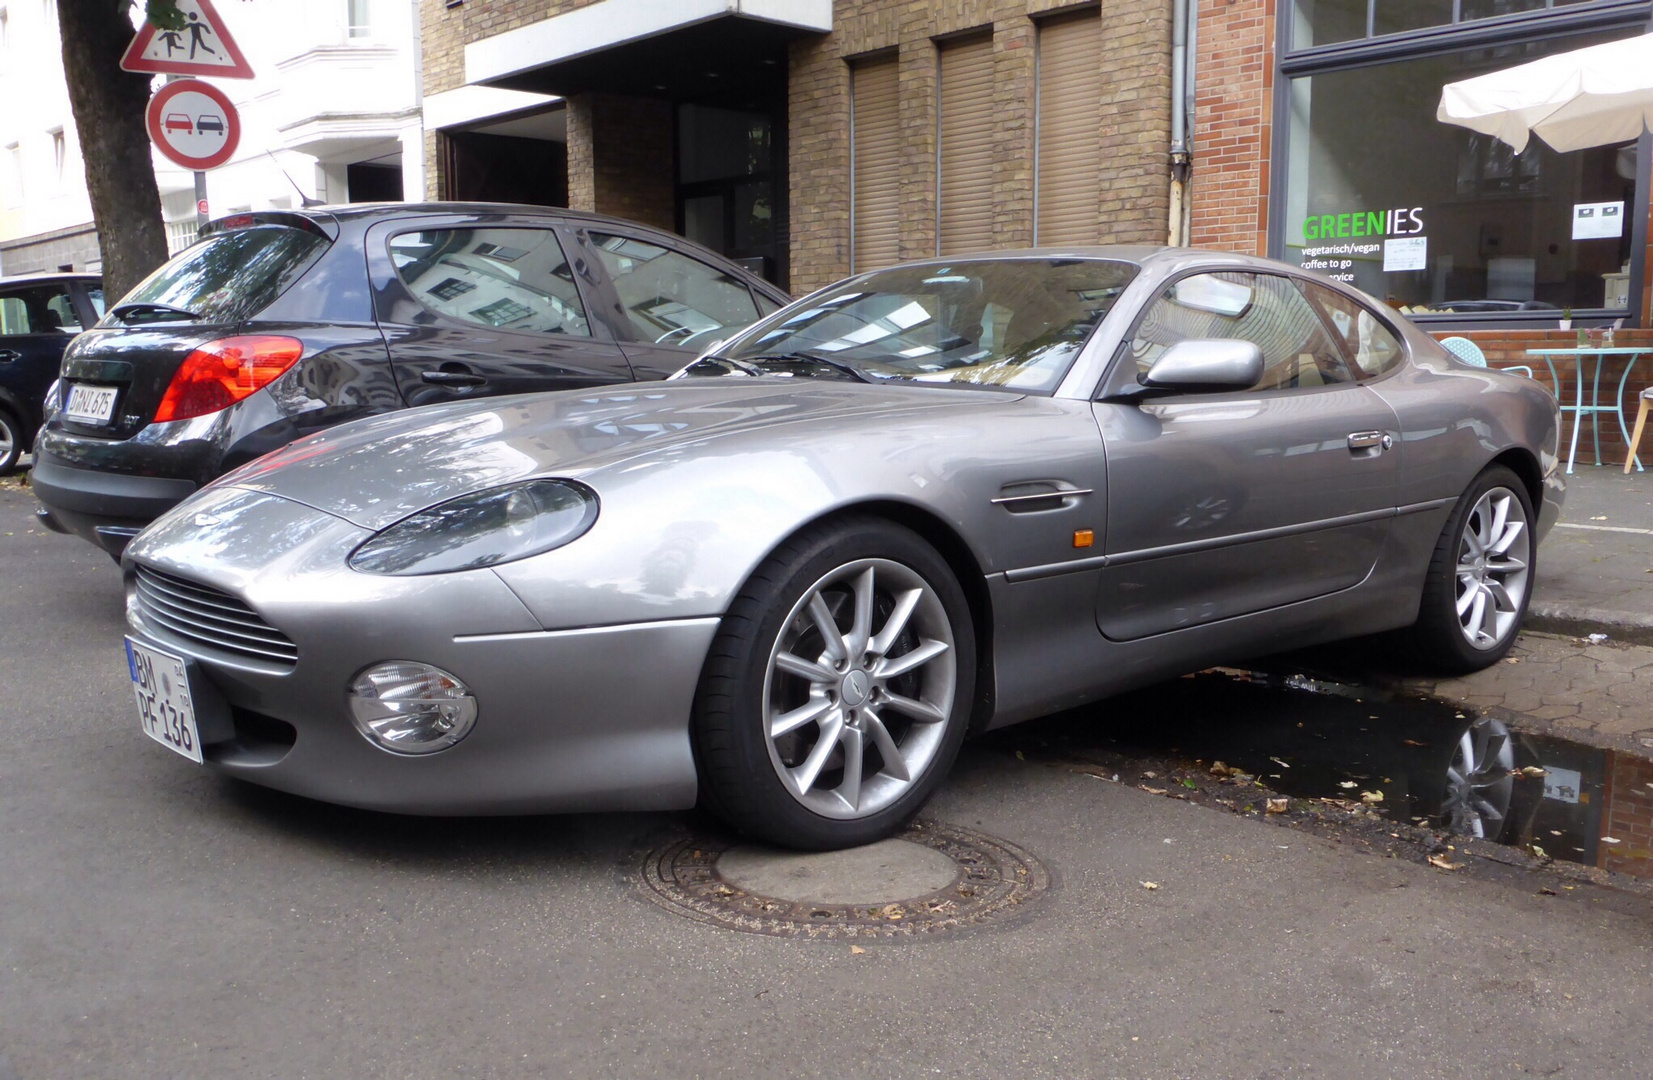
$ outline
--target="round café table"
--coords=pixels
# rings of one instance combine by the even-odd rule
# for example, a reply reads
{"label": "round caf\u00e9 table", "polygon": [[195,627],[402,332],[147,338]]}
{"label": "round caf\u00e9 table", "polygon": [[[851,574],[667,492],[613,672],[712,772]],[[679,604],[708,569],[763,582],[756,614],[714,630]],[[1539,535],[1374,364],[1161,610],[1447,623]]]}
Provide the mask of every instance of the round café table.
{"label": "round caf\u00e9 table", "polygon": [[[1528,349],[1526,354],[1542,358],[1556,377],[1557,398],[1563,398],[1560,379],[1556,372],[1556,361],[1564,362],[1569,359],[1575,361],[1575,392],[1573,405],[1562,404],[1558,407],[1563,413],[1572,412],[1574,419],[1566,472],[1573,473],[1580,428],[1584,416],[1589,415],[1591,420],[1596,465],[1602,465],[1598,417],[1603,413],[1611,413],[1617,417],[1622,436],[1629,453],[1630,436],[1622,405],[1624,391],[1637,360],[1653,352],[1653,347],[1589,347]],[[1610,404],[1601,402],[1600,385],[1604,361],[1611,356],[1627,356],[1624,370]],[[1586,379],[1585,364],[1593,358],[1594,368],[1590,381],[1589,404],[1585,404],[1584,386]],[[1639,458],[1632,454],[1637,470],[1644,470]]]}

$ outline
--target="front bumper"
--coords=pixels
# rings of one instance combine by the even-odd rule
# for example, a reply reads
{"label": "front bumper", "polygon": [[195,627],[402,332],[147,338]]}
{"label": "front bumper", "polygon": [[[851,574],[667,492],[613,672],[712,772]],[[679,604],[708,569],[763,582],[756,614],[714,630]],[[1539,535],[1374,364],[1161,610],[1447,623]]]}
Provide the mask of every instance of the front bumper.
{"label": "front bumper", "polygon": [[[697,788],[689,737],[690,710],[704,660],[720,621],[712,617],[545,631],[500,578],[489,569],[417,578],[382,577],[350,571],[344,559],[368,532],[285,499],[215,488],[148,530],[127,553],[128,623],[133,636],[159,649],[191,658],[210,693],[226,702],[232,724],[202,733],[205,762],[221,773],[311,798],[370,809],[418,814],[475,814],[682,809],[694,805]],[[367,742],[351,724],[345,689],[361,669],[386,660],[415,660],[439,666],[464,680],[479,701],[477,725],[462,743],[428,756],[396,755]],[[232,655],[179,636],[151,616],[134,583],[138,565],[221,590],[245,602],[296,646],[296,660],[282,663]],[[218,520],[210,531],[191,527],[202,514]]]}

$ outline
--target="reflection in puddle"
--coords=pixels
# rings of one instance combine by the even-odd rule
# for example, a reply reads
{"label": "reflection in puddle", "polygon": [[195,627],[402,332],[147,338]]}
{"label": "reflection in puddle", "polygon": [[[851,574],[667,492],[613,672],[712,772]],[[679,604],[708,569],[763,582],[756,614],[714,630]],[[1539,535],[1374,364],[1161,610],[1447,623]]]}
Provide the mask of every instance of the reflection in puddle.
{"label": "reflection in puddle", "polygon": [[1389,817],[1539,850],[1549,856],[1645,877],[1653,876],[1653,760],[1512,729],[1502,722],[1435,701],[1301,675],[1219,669],[1167,683],[1004,732],[1007,742],[1037,742],[1045,752],[1084,761],[1088,754],[1140,751],[1228,764],[1286,795],[1366,804]]}

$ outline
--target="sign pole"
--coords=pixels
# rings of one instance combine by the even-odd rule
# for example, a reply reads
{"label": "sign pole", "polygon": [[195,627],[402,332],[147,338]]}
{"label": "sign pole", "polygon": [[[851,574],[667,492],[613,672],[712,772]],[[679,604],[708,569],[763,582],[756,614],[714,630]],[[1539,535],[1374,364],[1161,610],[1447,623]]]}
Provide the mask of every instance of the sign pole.
{"label": "sign pole", "polygon": [[[196,223],[198,231],[207,224],[210,218],[206,182],[206,172],[196,169],[193,173],[193,187],[196,210]],[[164,81],[169,84],[186,78],[177,74],[167,74]]]}

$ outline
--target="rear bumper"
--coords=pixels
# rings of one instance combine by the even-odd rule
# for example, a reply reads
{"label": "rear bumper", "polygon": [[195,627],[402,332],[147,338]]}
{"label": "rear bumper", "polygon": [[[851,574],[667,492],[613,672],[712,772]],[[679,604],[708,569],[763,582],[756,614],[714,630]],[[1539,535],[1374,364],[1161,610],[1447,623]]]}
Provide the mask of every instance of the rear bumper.
{"label": "rear bumper", "polygon": [[62,464],[45,453],[38,453],[31,477],[31,487],[60,530],[79,536],[117,556],[129,538],[144,526],[198,489],[193,481],[174,478],[134,476],[76,468]]}

